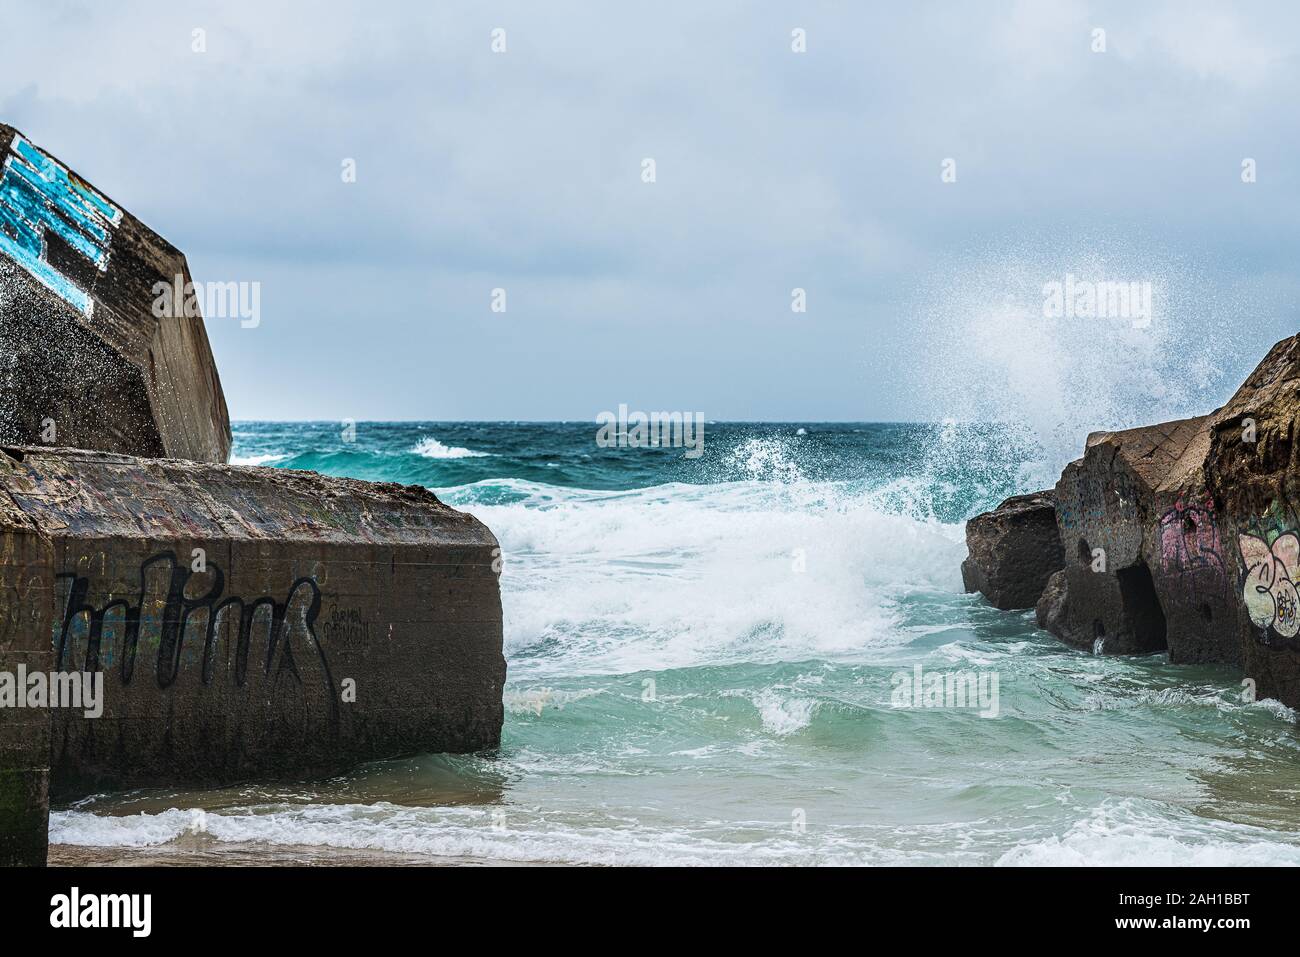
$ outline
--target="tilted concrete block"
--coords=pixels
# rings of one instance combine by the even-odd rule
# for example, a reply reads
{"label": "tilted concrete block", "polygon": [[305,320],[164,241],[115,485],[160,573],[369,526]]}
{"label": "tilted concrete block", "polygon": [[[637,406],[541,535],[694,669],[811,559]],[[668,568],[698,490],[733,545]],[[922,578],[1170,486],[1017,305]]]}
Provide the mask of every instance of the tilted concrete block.
{"label": "tilted concrete block", "polygon": [[12,128],[0,124],[0,444],[53,444],[153,457],[165,456],[212,462],[226,462],[231,443],[228,412],[202,320],[171,304],[170,313],[155,307],[162,287],[183,289],[191,279],[185,257],[116,202]]}
{"label": "tilted concrete block", "polygon": [[1167,649],[1172,663],[1239,663],[1241,648],[1230,626],[1234,610],[1215,501],[1206,488],[1203,462],[1209,439],[1209,418],[1203,416],[1121,431],[1090,435],[1084,457],[1066,467],[1056,488],[1058,524],[1067,561],[1063,576],[1039,608],[1039,618],[1054,634],[1073,646],[1109,653],[1148,653]]}
{"label": "tilted concrete block", "polygon": [[1255,682],[1258,698],[1275,698],[1293,708],[1300,707],[1300,440],[1300,335],[1278,342],[1224,407],[1211,416],[1205,471],[1208,489],[1219,506],[1221,537],[1234,600],[1234,613],[1230,625],[1241,645],[1245,676]]}
{"label": "tilted concrete block", "polygon": [[54,670],[103,673],[102,716],[64,707],[52,710],[52,788],[62,795],[105,786],[219,784],[254,778],[284,778],[338,771],[359,762],[421,752],[473,752],[498,746],[503,717],[504,665],[497,540],[480,521],[445,506],[423,488],[330,478],[308,472],[200,464],[81,451],[26,448],[0,451],[0,483],[11,506],[0,514],[10,551],[7,602],[20,652],[47,655]]}

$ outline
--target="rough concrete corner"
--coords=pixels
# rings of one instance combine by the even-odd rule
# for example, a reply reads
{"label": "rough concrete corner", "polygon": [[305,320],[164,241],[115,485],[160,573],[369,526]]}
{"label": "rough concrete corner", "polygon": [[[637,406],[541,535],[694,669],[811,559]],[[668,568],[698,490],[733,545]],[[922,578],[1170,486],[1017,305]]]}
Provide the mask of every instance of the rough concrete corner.
{"label": "rough concrete corner", "polygon": [[[21,672],[48,672],[51,666],[50,616],[53,549],[50,542],[20,512],[6,493],[0,490],[0,594],[4,594],[0,617],[0,678],[9,687],[0,690],[0,760],[0,865],[42,866],[46,863],[50,771],[51,715],[48,709],[18,707],[16,696],[27,692],[16,679]],[[8,459],[8,453],[0,450],[0,457]]]}

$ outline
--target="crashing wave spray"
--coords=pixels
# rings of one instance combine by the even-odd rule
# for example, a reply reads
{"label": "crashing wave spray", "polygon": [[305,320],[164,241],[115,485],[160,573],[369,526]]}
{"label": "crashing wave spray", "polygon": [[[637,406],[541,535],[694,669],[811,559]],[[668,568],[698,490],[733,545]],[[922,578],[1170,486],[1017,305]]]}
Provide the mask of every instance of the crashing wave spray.
{"label": "crashing wave spray", "polygon": [[[1150,253],[1148,245],[1110,241],[1062,244],[1057,240],[1032,246],[1022,240],[996,258],[979,257],[945,270],[943,282],[931,282],[921,302],[926,398],[934,419],[998,424],[1012,442],[1022,442],[1032,450],[1022,476],[1024,487],[1053,485],[1063,466],[1081,454],[1086,437],[1092,431],[1125,428],[1208,412],[1226,397],[1239,365],[1233,326],[1241,314],[1259,312],[1239,297],[1222,297],[1201,270],[1177,257]],[[1095,305],[1061,311],[1055,297],[1064,284],[1073,288],[1084,281],[1093,284],[1087,293],[1125,283],[1149,283],[1153,292],[1149,322],[1106,314]]]}

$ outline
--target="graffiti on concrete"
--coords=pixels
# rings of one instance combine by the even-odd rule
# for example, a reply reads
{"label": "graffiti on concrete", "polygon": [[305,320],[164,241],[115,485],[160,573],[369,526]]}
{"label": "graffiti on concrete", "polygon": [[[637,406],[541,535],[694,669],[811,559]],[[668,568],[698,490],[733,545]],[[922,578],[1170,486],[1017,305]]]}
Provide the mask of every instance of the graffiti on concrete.
{"label": "graffiti on concrete", "polygon": [[15,133],[0,173],[0,251],[13,259],[35,279],[86,316],[92,315],[93,302],[88,292],[63,273],[49,257],[49,238],[52,233],[102,273],[107,270],[112,232],[121,222],[124,212],[65,167]]}
{"label": "graffiti on concrete", "polygon": [[1252,624],[1261,630],[1266,641],[1271,632],[1284,639],[1294,638],[1300,630],[1300,596],[1297,592],[1296,582],[1300,569],[1300,540],[1294,531],[1276,535],[1271,544],[1265,538],[1239,533],[1238,540],[1242,566],[1242,595]]}
{"label": "graffiti on concrete", "polygon": [[1159,526],[1160,560],[1165,579],[1189,601],[1202,596],[1226,599],[1228,580],[1213,500],[1207,496],[1202,502],[1188,504],[1181,499],[1161,516]]}
{"label": "graffiti on concrete", "polygon": [[360,610],[354,607],[346,608],[340,607],[337,601],[332,601],[329,606],[327,617],[323,625],[323,632],[331,644],[367,644],[370,638],[370,625],[364,619]]}
{"label": "graffiti on concrete", "polygon": [[186,666],[200,661],[199,675],[203,685],[210,685],[223,664],[238,688],[261,676],[274,684],[316,682],[336,707],[338,697],[326,654],[316,634],[316,623],[321,607],[321,593],[314,578],[299,578],[292,583],[283,602],[267,597],[223,596],[226,578],[220,567],[210,561],[202,575],[208,590],[195,596],[188,591],[198,574],[169,551],[158,554],[141,563],[138,600],[113,599],[98,607],[87,602],[91,579],[72,571],[55,576],[67,591],[62,613],[53,624],[56,668],[92,671],[116,669],[123,686],[131,683],[142,646],[147,654],[156,650],[156,678],[159,689],[173,685]]}

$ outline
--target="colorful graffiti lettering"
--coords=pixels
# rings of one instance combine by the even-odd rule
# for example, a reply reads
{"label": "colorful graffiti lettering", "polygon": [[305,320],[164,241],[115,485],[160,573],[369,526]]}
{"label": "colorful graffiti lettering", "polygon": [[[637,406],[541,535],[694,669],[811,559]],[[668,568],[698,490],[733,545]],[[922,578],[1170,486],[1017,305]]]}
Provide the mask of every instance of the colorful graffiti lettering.
{"label": "colorful graffiti lettering", "polygon": [[1296,577],[1300,572],[1300,540],[1294,531],[1277,535],[1271,545],[1265,539],[1246,534],[1239,534],[1238,541],[1244,572],[1242,589],[1243,597],[1251,622],[1266,632],[1270,629],[1284,639],[1293,638],[1300,630],[1300,599],[1296,587]]}
{"label": "colorful graffiti lettering", "polygon": [[124,213],[74,174],[15,133],[0,176],[0,251],[12,258],[34,278],[86,316],[92,315],[93,301],[88,293],[59,271],[49,259],[47,233],[52,232],[102,272],[107,270],[112,229],[119,225]]}

